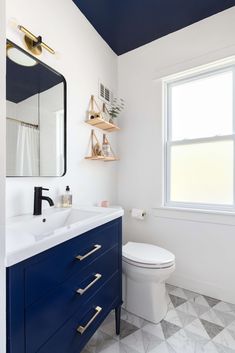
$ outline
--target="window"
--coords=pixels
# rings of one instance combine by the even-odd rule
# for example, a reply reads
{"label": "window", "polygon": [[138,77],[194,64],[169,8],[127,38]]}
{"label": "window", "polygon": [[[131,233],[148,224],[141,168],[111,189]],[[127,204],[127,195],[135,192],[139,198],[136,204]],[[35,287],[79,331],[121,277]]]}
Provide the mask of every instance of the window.
{"label": "window", "polygon": [[190,76],[185,79],[180,79],[166,82],[166,113],[165,170],[165,206],[215,210],[235,210],[234,192],[235,188],[234,172],[235,160],[234,148],[235,144],[235,114],[234,109],[235,67],[231,66]]}

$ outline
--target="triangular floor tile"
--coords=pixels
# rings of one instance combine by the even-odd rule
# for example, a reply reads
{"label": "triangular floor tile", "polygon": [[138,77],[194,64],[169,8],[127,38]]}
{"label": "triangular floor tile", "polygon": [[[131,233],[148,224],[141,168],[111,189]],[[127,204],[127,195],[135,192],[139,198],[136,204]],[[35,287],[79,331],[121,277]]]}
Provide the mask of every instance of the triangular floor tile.
{"label": "triangular floor tile", "polygon": [[193,333],[197,335],[205,338],[208,339],[210,338],[201,322],[199,319],[197,319],[195,320],[184,329],[186,330]]}
{"label": "triangular floor tile", "polygon": [[220,303],[216,304],[213,308],[216,310],[231,314],[232,316],[233,314],[235,318],[235,314],[230,305],[230,304],[223,302],[218,302]]}
{"label": "triangular floor tile", "polygon": [[101,350],[105,349],[116,342],[112,337],[108,335],[103,332],[99,331],[98,330],[88,343],[86,347],[86,349],[90,352],[98,352]]}
{"label": "triangular floor tile", "polygon": [[165,339],[162,328],[161,323],[157,324],[153,324],[149,323],[150,324],[145,325],[141,330],[145,332],[151,333],[153,335],[163,340]]}
{"label": "triangular floor tile", "polygon": [[170,345],[168,342],[164,342],[162,343],[157,347],[150,352],[151,353],[177,353]]}
{"label": "triangular floor tile", "polygon": [[122,343],[133,349],[138,351],[140,353],[145,353],[144,344],[141,329],[139,329],[139,330],[132,334],[128,336],[121,340]]}
{"label": "triangular floor tile", "polygon": [[167,339],[173,335],[181,329],[182,328],[176,325],[171,323],[164,320],[162,320],[161,323],[162,328],[165,339]]}
{"label": "triangular floor tile", "polygon": [[121,318],[125,321],[126,321],[135,326],[139,328],[143,327],[145,323],[145,320],[141,318],[134,315],[135,314],[130,313],[123,309],[122,311]]}
{"label": "triangular floor tile", "polygon": [[233,312],[235,315],[235,304],[227,303]]}
{"label": "triangular floor tile", "polygon": [[210,307],[209,306],[207,307],[201,305],[196,303],[191,303],[194,309],[194,310],[199,317],[206,312],[210,310]]}
{"label": "triangular floor tile", "polygon": [[235,340],[231,334],[227,329],[225,329],[219,333],[213,340],[213,342],[220,344],[225,347],[228,348],[235,350]]}
{"label": "triangular floor tile", "polygon": [[219,353],[233,353],[235,352],[234,350],[229,348],[217,343],[213,342],[213,343],[215,346],[218,352]]}
{"label": "triangular floor tile", "polygon": [[164,320],[172,323],[178,326],[182,327],[182,324],[178,315],[177,311],[174,309],[168,311],[166,317],[165,316]]}
{"label": "triangular floor tile", "polygon": [[199,295],[198,296],[191,299],[190,298],[190,302],[198,304],[203,306],[211,308],[210,307],[210,306],[204,297],[205,296]]}
{"label": "triangular floor tile", "polygon": [[162,342],[162,343],[150,352],[151,353],[177,353],[169,344],[168,342]]}
{"label": "triangular floor tile", "polygon": [[175,296],[171,294],[169,294],[169,296],[173,305],[175,308],[181,305],[186,302],[186,299]]}
{"label": "triangular floor tile", "polygon": [[209,307],[214,307],[216,305],[220,302],[220,300],[207,296],[204,295],[204,297],[209,305],[211,306]]}
{"label": "triangular floor tile", "polygon": [[228,324],[227,329],[233,332],[235,332],[235,321],[233,321],[229,326]]}
{"label": "triangular floor tile", "polygon": [[190,300],[198,296],[198,293],[195,293],[195,292],[184,289],[183,290],[185,294],[187,299]]}
{"label": "triangular floor tile", "polygon": [[203,319],[218,325],[220,326],[224,326],[222,321],[220,320],[219,316],[218,316],[216,311],[214,309],[210,309],[209,311],[200,316],[200,319]]}
{"label": "triangular floor tile", "polygon": [[210,341],[209,343],[204,346],[204,352],[207,353],[219,353],[219,352],[216,347],[214,343]]}
{"label": "triangular floor tile", "polygon": [[183,289],[179,288],[176,288],[176,289],[170,292],[170,294],[178,297],[183,298],[187,300],[188,299]]}
{"label": "triangular floor tile", "polygon": [[217,335],[223,330],[223,327],[213,323],[207,321],[202,319],[200,319],[200,320],[204,327],[210,338],[212,339]]}
{"label": "triangular floor tile", "polygon": [[232,314],[224,312],[218,311],[219,310],[214,310],[216,314],[221,321],[223,326],[225,327],[229,325],[233,322],[235,318]]}
{"label": "triangular floor tile", "polygon": [[174,291],[177,287],[173,285],[167,283],[166,285],[166,289],[168,293],[171,293],[171,291]]}
{"label": "triangular floor tile", "polygon": [[[94,350],[90,351],[90,352],[88,351],[84,352],[82,351],[81,353],[102,353],[100,352],[105,353],[119,353],[121,352],[119,344],[119,342],[115,342],[117,343],[111,345],[108,347],[104,349],[98,349],[97,351],[95,347]],[[134,353],[139,353],[135,351],[136,352],[131,352]]]}
{"label": "triangular floor tile", "polygon": [[118,342],[119,346],[116,346],[118,350],[117,352],[114,350],[112,351],[111,349],[115,348],[113,347],[115,346],[111,346],[109,352],[108,350],[104,353],[139,353],[139,351],[130,347],[126,345],[122,342]]}
{"label": "triangular floor tile", "polygon": [[197,318],[196,317],[196,316],[188,314],[184,312],[177,310],[176,311],[178,316],[181,323],[182,328],[183,327],[186,327],[188,325]]}
{"label": "triangular floor tile", "polygon": [[122,339],[129,335],[130,335],[139,329],[139,328],[132,324],[124,320],[121,320],[121,326],[120,335],[120,339]]}
{"label": "triangular floor tile", "polygon": [[192,303],[188,301],[188,302],[185,303],[177,307],[177,310],[180,311],[184,312],[185,313],[190,315],[197,316],[197,314],[193,307]]}
{"label": "triangular floor tile", "polygon": [[188,338],[193,341],[197,343],[198,345],[203,346],[209,342],[209,338],[206,338],[189,331],[188,332],[186,328],[185,330],[184,330]]}
{"label": "triangular floor tile", "polygon": [[235,332],[230,330],[227,328],[227,329],[235,341]]}
{"label": "triangular floor tile", "polygon": [[143,331],[142,332],[142,336],[143,342],[145,353],[151,352],[152,350],[158,346],[163,342],[163,340],[147,332]]}
{"label": "triangular floor tile", "polygon": [[167,340],[167,341],[174,350],[178,353],[193,353],[198,352],[196,353],[202,352],[206,353],[202,350],[205,343],[209,342],[203,338],[198,339],[195,335],[186,333],[186,332],[187,331],[182,329]]}

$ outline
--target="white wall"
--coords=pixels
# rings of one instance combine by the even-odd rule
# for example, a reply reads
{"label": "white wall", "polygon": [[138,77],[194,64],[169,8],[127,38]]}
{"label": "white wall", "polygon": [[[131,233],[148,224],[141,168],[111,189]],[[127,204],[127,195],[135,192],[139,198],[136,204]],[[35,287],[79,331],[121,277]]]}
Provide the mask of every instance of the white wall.
{"label": "white wall", "polygon": [[235,244],[235,216],[222,217],[214,215],[208,217],[198,214],[163,210],[159,209],[153,211],[154,207],[161,207],[163,182],[162,177],[163,152],[162,137],[162,88],[160,78],[175,73],[231,55],[235,53],[235,7],[228,10],[125,54],[119,57],[119,95],[126,100],[126,111],[121,121],[122,129],[120,133],[119,148],[120,157],[118,202],[127,210],[133,207],[144,208],[149,212],[146,221],[140,222],[131,219],[127,212],[125,223],[125,240],[132,240],[157,244],[170,250],[176,254],[177,268],[170,282],[180,286],[235,303],[235,258],[234,254]]}
{"label": "white wall", "polygon": [[3,353],[6,351],[6,327],[5,304],[6,289],[5,282],[5,266],[4,262],[5,256],[5,113],[6,115],[5,108],[5,75],[5,12],[5,1],[0,1],[0,70],[1,74],[0,85],[0,352]]}
{"label": "white wall", "polygon": [[[68,149],[68,170],[66,176],[62,178],[7,178],[7,200],[6,204],[7,216],[31,212],[33,208],[33,187],[42,185],[51,189],[48,195],[55,199],[64,191],[66,185],[70,185],[75,203],[85,204],[92,204],[103,199],[108,199],[113,203],[116,199],[116,163],[106,163],[83,160],[88,151],[88,145],[90,133],[90,127],[84,123],[90,95],[98,93],[98,80],[100,79],[115,91],[116,87],[117,67],[117,57],[81,13],[72,1],[60,0],[59,5],[57,0],[40,1],[32,0],[7,0],[7,38],[23,47],[23,37],[13,24],[15,20],[19,24],[23,25],[35,34],[40,34],[47,43],[57,51],[57,55],[52,55],[44,51],[40,59],[61,73],[66,78],[68,91],[67,99]],[[35,8],[40,15],[35,17]],[[116,141],[113,134],[110,139]]]}

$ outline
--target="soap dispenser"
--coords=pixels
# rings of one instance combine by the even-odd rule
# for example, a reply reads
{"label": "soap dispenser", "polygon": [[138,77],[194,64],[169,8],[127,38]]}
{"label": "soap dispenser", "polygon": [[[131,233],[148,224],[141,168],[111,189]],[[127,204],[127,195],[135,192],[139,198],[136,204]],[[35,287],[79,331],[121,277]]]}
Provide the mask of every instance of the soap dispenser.
{"label": "soap dispenser", "polygon": [[62,195],[62,207],[65,208],[72,207],[72,195],[70,191],[70,187],[68,186],[66,186],[66,190],[64,195]]}

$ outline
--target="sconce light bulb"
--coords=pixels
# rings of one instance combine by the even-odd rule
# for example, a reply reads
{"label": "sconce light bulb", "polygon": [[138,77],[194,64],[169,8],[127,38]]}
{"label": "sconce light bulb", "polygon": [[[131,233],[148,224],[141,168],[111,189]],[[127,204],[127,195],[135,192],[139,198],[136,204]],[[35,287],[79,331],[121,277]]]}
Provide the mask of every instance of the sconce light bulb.
{"label": "sconce light bulb", "polygon": [[19,23],[16,18],[13,17],[9,19],[8,22],[9,27],[11,27],[11,28],[16,30],[17,28],[18,30],[18,23]]}
{"label": "sconce light bulb", "polygon": [[54,54],[56,59],[59,60],[61,57],[61,53],[57,51],[56,50],[55,54]]}

